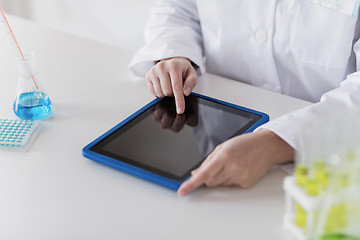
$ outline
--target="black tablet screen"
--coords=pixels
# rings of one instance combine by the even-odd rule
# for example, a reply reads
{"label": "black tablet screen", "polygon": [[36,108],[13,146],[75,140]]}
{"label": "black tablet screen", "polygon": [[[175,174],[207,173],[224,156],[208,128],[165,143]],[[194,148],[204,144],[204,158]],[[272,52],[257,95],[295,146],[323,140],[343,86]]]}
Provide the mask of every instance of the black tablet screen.
{"label": "black tablet screen", "polygon": [[199,166],[209,153],[219,144],[232,137],[243,133],[259,120],[262,116],[221,104],[199,97],[191,95],[185,99],[186,108],[185,113],[181,115],[177,115],[175,109],[175,103],[173,98],[165,98],[123,126],[90,149],[93,151],[150,171],[169,178],[179,181],[185,180],[189,175],[192,170]]}

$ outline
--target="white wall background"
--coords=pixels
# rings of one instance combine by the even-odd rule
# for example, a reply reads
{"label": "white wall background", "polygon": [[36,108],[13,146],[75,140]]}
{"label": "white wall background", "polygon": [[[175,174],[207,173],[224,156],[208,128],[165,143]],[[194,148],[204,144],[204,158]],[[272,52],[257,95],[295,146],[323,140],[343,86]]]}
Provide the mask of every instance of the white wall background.
{"label": "white wall background", "polygon": [[149,16],[149,9],[154,0],[60,0],[0,0],[0,3],[5,12],[20,16],[57,29],[113,45],[130,50],[135,51],[142,46],[144,42],[143,33],[144,26]]}

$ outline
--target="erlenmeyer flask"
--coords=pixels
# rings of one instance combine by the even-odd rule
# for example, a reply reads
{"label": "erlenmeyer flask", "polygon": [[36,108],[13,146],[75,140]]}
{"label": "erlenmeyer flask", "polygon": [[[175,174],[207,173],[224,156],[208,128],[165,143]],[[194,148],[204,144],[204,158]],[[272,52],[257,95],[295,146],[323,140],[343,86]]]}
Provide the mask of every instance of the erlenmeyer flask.
{"label": "erlenmeyer flask", "polygon": [[24,53],[25,62],[22,58],[18,58],[18,62],[17,62],[19,78],[18,81],[16,97],[14,104],[13,109],[15,113],[19,118],[27,120],[37,120],[42,119],[50,115],[52,109],[52,105],[50,99],[41,87],[38,78],[36,70],[36,57],[35,52]]}

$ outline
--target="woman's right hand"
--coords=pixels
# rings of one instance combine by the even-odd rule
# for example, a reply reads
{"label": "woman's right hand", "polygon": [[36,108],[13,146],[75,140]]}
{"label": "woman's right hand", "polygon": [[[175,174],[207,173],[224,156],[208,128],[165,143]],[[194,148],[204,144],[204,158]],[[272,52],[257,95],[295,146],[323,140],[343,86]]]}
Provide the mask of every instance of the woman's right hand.
{"label": "woman's right hand", "polygon": [[188,96],[196,85],[197,83],[197,74],[189,59],[182,57],[175,57],[173,58],[165,59],[160,61],[147,72],[145,76],[148,87],[151,93],[157,97],[161,98],[165,96],[175,96],[175,101],[177,114],[182,114],[185,110],[185,101],[184,96]]}

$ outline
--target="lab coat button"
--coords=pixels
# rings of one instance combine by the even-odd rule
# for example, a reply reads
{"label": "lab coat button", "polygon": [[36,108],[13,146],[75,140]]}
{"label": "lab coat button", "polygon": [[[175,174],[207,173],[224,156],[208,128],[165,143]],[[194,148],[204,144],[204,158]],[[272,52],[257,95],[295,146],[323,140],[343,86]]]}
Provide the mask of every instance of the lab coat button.
{"label": "lab coat button", "polygon": [[260,43],[264,43],[267,39],[267,34],[264,30],[260,30],[256,32],[255,36],[256,40]]}

